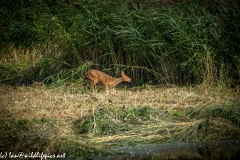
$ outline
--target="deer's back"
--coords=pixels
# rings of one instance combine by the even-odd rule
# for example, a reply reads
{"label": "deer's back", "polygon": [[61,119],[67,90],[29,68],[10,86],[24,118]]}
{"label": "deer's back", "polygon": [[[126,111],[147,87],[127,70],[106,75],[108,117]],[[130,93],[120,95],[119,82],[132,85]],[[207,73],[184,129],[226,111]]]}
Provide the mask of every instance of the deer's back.
{"label": "deer's back", "polygon": [[86,77],[91,80],[95,80],[103,84],[105,84],[112,83],[114,80],[114,78],[105,73],[98,70],[90,70],[86,72]]}

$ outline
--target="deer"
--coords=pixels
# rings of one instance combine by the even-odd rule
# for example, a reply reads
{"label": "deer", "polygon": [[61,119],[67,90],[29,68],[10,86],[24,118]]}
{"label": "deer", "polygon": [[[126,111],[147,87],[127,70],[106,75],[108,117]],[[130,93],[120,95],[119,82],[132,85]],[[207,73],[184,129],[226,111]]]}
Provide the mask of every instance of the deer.
{"label": "deer", "polygon": [[124,81],[129,82],[131,82],[131,78],[129,78],[122,70],[121,72],[121,76],[123,77],[115,78],[103,72],[98,70],[92,69],[93,70],[88,70],[85,75],[87,79],[91,81],[91,88],[94,93],[95,91],[95,89],[94,88],[97,83],[99,83],[105,86],[105,90],[107,93],[108,96],[108,89],[110,88],[114,90],[115,86]]}

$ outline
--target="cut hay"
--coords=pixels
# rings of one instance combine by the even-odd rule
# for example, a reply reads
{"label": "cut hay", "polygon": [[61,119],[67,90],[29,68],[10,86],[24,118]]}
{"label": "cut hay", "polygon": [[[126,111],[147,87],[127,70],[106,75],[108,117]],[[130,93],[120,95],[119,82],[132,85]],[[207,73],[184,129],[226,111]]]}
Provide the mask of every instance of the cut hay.
{"label": "cut hay", "polygon": [[240,105],[238,95],[234,93],[226,91],[221,91],[217,88],[209,89],[196,87],[194,88],[172,88],[154,87],[150,89],[139,89],[134,88],[126,90],[118,89],[116,93],[110,93],[107,97],[104,92],[95,93],[78,91],[77,89],[69,88],[51,88],[35,86],[33,87],[18,87],[0,86],[0,100],[1,104],[0,115],[0,131],[2,136],[0,139],[0,150],[3,151],[16,153],[21,151],[27,153],[39,151],[57,154],[58,153],[65,153],[68,158],[95,156],[104,155],[117,154],[109,149],[118,146],[130,146],[140,144],[163,143],[186,142],[203,142],[217,140],[240,139]]}

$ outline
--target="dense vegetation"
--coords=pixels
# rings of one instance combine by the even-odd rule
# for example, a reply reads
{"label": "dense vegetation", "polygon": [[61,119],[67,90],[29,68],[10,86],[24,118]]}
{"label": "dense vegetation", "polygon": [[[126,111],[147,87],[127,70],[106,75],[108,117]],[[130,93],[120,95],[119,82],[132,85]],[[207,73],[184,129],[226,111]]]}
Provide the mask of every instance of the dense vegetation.
{"label": "dense vegetation", "polygon": [[240,84],[240,35],[239,26],[240,12],[238,0],[202,0],[190,1],[186,0],[162,1],[143,0],[139,1],[129,0],[124,1],[74,0],[42,0],[38,1],[30,0],[21,0],[17,1],[3,0],[1,4],[0,37],[0,76],[1,82],[10,84],[29,83],[33,80],[38,81],[54,82],[60,84],[65,81],[76,81],[80,79],[88,68],[95,68],[103,70],[116,77],[120,70],[124,70],[133,80],[134,84],[148,83],[176,84],[180,85],[206,83],[212,85],[218,85],[232,87]]}

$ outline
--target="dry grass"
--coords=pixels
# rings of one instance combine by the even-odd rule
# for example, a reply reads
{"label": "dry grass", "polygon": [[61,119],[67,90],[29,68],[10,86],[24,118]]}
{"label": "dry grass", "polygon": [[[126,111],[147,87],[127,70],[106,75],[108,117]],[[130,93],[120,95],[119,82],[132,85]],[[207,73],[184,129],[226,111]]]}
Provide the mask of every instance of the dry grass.
{"label": "dry grass", "polygon": [[[0,110],[1,132],[3,136],[1,140],[0,150],[16,151],[23,150],[27,151],[38,150],[52,152],[67,152],[68,155],[75,154],[75,156],[81,157],[100,154],[106,152],[105,148],[116,146],[133,145],[141,143],[166,142],[172,142],[176,141],[189,142],[204,141],[224,139],[240,138],[240,130],[239,126],[240,122],[239,110],[240,99],[238,93],[217,88],[208,88],[203,86],[191,87],[174,87],[170,88],[154,86],[149,89],[138,88],[122,89],[118,89],[116,93],[110,93],[107,97],[103,91],[93,94],[90,92],[84,92],[76,88],[71,87],[55,88],[46,88],[45,86],[21,87],[13,87],[1,85],[0,88],[0,100],[1,106]],[[80,134],[81,125],[84,120],[90,116],[100,116],[96,111],[101,108],[105,109],[116,126],[116,130],[114,133],[102,135],[91,132]],[[140,118],[135,115],[137,109],[145,107],[149,113],[148,118],[140,117]],[[231,105],[235,113],[217,116],[226,112],[220,112],[219,108],[224,108],[228,109]],[[123,109],[126,114],[121,119]],[[227,118],[232,115],[236,119]],[[18,140],[12,143],[11,139]],[[211,109],[211,112],[207,112]]]}

